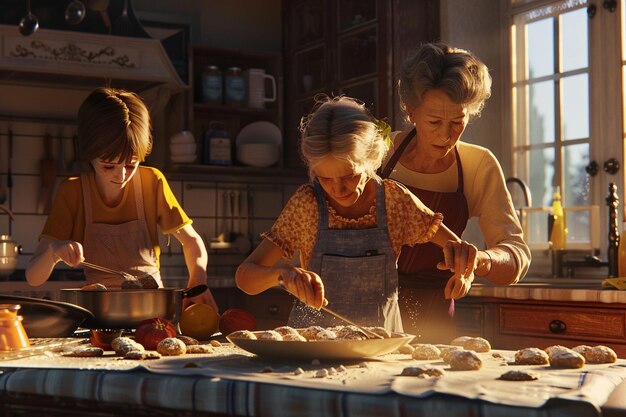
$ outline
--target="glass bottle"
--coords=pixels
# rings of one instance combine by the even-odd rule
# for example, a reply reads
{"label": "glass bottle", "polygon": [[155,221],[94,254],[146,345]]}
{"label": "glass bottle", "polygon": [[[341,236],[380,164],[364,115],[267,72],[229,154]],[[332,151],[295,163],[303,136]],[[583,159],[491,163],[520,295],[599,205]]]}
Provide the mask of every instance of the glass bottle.
{"label": "glass bottle", "polygon": [[240,67],[236,67],[229,68],[225,78],[225,104],[233,106],[241,106],[245,103],[246,97],[246,83]]}
{"label": "glass bottle", "polygon": [[222,74],[218,67],[214,65],[209,65],[204,69],[202,76],[202,101],[212,103],[221,104],[223,97],[223,85]]}
{"label": "glass bottle", "polygon": [[557,186],[553,195],[552,211],[553,221],[552,229],[550,239],[553,249],[564,249],[566,246],[566,239],[567,233],[566,222],[561,200],[560,187]]}
{"label": "glass bottle", "polygon": [[209,128],[205,133],[203,147],[203,163],[213,165],[232,165],[233,163],[231,138],[223,122],[213,121],[209,123]]}
{"label": "glass bottle", "polygon": [[29,347],[30,343],[28,337],[22,324],[23,317],[16,314],[21,307],[19,304],[0,304],[0,351],[18,350],[22,348]]}

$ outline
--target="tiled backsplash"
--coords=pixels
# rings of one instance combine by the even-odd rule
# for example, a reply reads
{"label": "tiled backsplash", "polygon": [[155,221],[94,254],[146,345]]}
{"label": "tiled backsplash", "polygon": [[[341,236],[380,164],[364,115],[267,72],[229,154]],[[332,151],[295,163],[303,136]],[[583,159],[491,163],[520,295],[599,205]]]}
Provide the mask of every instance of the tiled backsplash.
{"label": "tiled backsplash", "polygon": [[[214,178],[208,175],[206,179],[195,176],[193,181],[167,179],[174,193],[194,222],[194,227],[204,239],[209,253],[208,275],[211,280],[220,277],[232,277],[236,268],[246,255],[234,249],[210,249],[210,241],[225,232],[233,230],[251,239],[251,247],[255,247],[260,241],[259,234],[271,226],[289,197],[306,178],[269,177],[260,181],[258,177],[251,181],[245,177]],[[4,205],[14,212],[15,222],[10,222],[8,216],[0,211],[0,234],[10,234],[13,240],[22,245],[23,252],[18,261],[18,269],[24,269],[37,244],[38,238],[47,216],[36,211],[41,181],[40,172],[40,162],[43,157],[44,134],[52,134],[54,159],[58,162],[63,151],[62,163],[57,164],[57,186],[66,177],[73,174],[67,170],[73,158],[72,138],[75,133],[75,125],[51,124],[28,122],[12,122],[0,121],[0,184],[6,188],[8,168],[8,128],[13,130],[13,147],[12,170],[13,186]],[[161,260],[163,277],[178,281],[187,274],[180,245],[174,237],[167,247],[167,236],[160,235],[162,253]],[[231,210],[231,191],[234,208],[240,210]],[[68,268],[63,265],[57,265],[59,269]]]}

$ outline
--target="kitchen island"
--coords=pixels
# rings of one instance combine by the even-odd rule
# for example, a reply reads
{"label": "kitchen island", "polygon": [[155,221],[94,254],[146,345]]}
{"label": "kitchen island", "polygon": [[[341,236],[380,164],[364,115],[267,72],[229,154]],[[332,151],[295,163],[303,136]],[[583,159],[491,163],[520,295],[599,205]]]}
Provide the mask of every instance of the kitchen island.
{"label": "kitchen island", "polygon": [[[409,356],[395,353],[371,359],[320,363],[308,360],[291,361],[257,357],[229,344],[216,348],[216,353],[163,358],[153,361],[133,361],[121,359],[109,351],[102,358],[78,358],[65,356],[78,343],[75,339],[59,340],[55,348],[40,349],[37,355],[18,358],[5,356],[0,362],[0,413],[4,416],[81,416],[85,415],[106,416],[344,416],[468,416],[626,416],[626,359],[611,365],[587,365],[581,370],[561,370],[548,367],[535,367],[542,377],[537,381],[519,382],[497,380],[505,370],[523,368],[511,363],[514,351],[495,351],[480,354],[484,367],[478,371],[451,371],[442,361],[416,361]],[[424,379],[399,375],[404,368],[420,365],[444,369],[444,377]]]}

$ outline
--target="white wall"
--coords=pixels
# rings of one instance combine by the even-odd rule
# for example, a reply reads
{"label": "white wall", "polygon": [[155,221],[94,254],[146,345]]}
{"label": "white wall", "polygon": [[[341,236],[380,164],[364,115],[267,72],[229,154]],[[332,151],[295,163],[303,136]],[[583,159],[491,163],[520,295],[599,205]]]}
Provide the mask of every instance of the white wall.
{"label": "white wall", "polygon": [[[493,81],[492,88],[492,95],[482,113],[481,117],[470,124],[464,133],[463,140],[483,146],[491,150],[501,163],[505,177],[511,176],[511,170],[508,165],[510,158],[506,153],[509,148],[507,144],[509,137],[503,137],[503,126],[506,115],[503,109],[503,94],[504,82],[503,75],[506,70],[503,66],[502,45],[503,34],[501,30],[501,0],[446,0],[441,2],[441,39],[448,42],[454,46],[469,50],[479,57],[488,66]],[[463,235],[464,238],[474,243],[480,248],[485,244],[476,219],[471,219]]]}

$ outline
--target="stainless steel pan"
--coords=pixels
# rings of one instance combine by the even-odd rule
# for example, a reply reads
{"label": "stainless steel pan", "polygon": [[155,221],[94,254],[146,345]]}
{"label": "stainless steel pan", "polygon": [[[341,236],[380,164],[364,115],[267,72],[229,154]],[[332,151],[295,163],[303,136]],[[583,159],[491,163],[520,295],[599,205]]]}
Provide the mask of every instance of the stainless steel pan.
{"label": "stainless steel pan", "polygon": [[185,289],[174,288],[107,290],[108,291],[72,289],[62,289],[60,296],[62,301],[80,306],[92,312],[94,317],[86,319],[81,326],[92,329],[134,329],[143,320],[158,317],[164,318],[176,323],[180,320],[183,299],[200,295],[209,288],[205,284]]}

